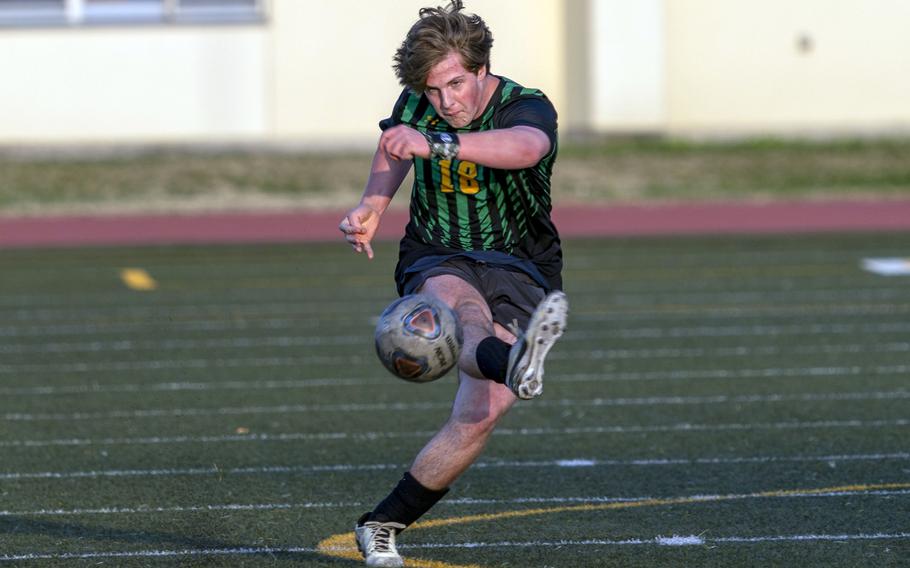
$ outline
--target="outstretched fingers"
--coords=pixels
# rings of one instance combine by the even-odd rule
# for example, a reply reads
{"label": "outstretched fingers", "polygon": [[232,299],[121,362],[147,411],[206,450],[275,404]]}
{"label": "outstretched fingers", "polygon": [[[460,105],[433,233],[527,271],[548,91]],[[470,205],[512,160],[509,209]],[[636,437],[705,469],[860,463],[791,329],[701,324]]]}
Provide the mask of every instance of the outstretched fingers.
{"label": "outstretched fingers", "polygon": [[[339,229],[344,235],[347,242],[351,245],[355,252],[361,253],[365,252],[370,260],[374,257],[373,250],[370,243],[371,239],[368,229],[363,224],[361,217],[361,213],[356,209],[343,218],[339,225]],[[371,215],[367,213],[365,219]]]}

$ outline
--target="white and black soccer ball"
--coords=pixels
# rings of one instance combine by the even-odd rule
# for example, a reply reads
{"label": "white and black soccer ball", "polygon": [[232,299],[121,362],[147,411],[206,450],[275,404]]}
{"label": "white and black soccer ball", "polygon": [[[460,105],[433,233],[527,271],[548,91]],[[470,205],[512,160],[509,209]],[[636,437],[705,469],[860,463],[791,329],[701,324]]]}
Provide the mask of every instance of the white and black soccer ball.
{"label": "white and black soccer ball", "polygon": [[463,333],[459,320],[451,308],[436,298],[423,294],[413,294],[398,299],[388,306],[379,317],[375,333],[375,344],[378,358],[389,371],[400,378],[414,382],[428,382],[440,378],[456,365],[463,345]]}

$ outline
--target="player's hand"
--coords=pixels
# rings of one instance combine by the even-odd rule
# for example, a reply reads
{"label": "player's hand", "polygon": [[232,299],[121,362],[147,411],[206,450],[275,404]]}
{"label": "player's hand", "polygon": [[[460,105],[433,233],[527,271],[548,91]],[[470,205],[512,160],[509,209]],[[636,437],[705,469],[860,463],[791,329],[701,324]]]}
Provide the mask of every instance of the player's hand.
{"label": "player's hand", "polygon": [[410,160],[416,157],[427,158],[431,155],[429,144],[423,134],[416,130],[405,125],[398,125],[384,131],[381,136],[378,147],[392,159],[397,161]]}
{"label": "player's hand", "polygon": [[368,258],[372,259],[374,255],[371,245],[371,241],[377,230],[379,225],[380,213],[366,204],[361,204],[349,211],[339,224],[339,229],[344,235],[347,242],[351,244],[354,250],[359,253],[366,252]]}

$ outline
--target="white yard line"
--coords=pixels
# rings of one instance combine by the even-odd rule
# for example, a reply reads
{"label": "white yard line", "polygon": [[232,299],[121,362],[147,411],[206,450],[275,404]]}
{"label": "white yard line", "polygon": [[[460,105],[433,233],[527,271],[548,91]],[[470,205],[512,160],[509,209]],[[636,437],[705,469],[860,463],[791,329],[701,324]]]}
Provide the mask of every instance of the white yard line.
{"label": "white yard line", "polygon": [[[268,433],[240,434],[201,436],[157,436],[118,438],[73,438],[14,440],[0,441],[0,448],[24,448],[108,446],[114,445],[131,446],[154,445],[268,442],[296,442],[341,440],[351,442],[371,442],[379,439],[430,438],[435,431],[368,432]],[[891,420],[836,420],[800,422],[703,424],[683,423],[656,426],[652,425],[600,426],[595,427],[496,429],[493,436],[570,436],[600,434],[682,433],[742,431],[857,428],[889,428],[910,426],[910,419]]]}
{"label": "white yard line", "polygon": [[44,560],[77,560],[110,559],[163,558],[226,556],[242,556],[305,553],[317,553],[316,549],[312,547],[286,547],[282,548],[266,547],[241,547],[237,548],[157,550],[91,552],[71,553],[45,553],[9,554],[0,556],[0,562],[18,562]]}
{"label": "white yard line", "polygon": [[[221,317],[225,314],[238,318],[286,317],[290,314],[313,318],[334,308],[334,313],[350,313],[352,306],[349,301],[341,305],[327,305],[325,301],[313,302],[280,303],[251,300],[227,304],[202,304],[147,307],[127,306],[93,306],[89,308],[44,308],[0,307],[0,320],[7,324],[18,321],[29,323],[62,321],[70,323],[96,321],[106,313],[133,320],[183,320],[195,318]],[[579,321],[603,322],[638,321],[657,318],[687,317],[696,313],[701,320],[712,318],[729,319],[751,318],[757,315],[789,317],[810,315],[820,317],[893,315],[910,313],[910,303],[891,302],[877,303],[813,303],[814,297],[801,304],[768,305],[765,299],[761,305],[737,303],[733,305],[663,305],[655,303],[653,295],[644,298],[644,302],[631,305],[612,302],[600,312],[593,310],[574,316]],[[363,302],[361,314],[378,314],[385,299]],[[315,304],[320,310],[306,309]],[[46,305],[46,301],[37,305]]]}
{"label": "white yard line", "polygon": [[280,389],[290,389],[323,387],[382,385],[384,382],[377,380],[328,378],[321,379],[273,380],[251,380],[215,381],[209,382],[181,381],[139,384],[103,384],[95,383],[58,386],[0,387],[0,396],[30,396],[119,393],[194,391],[215,391],[248,390],[256,391]]}
{"label": "white yard line", "polygon": [[372,362],[376,361],[375,355],[371,353],[342,356],[331,356],[315,355],[303,357],[213,358],[189,359],[174,360],[168,359],[137,361],[122,361],[91,363],[48,363],[0,364],[0,374],[45,373],[92,373],[110,371],[142,371],[188,369],[244,368],[298,367],[305,365],[344,364],[348,365],[361,363],[367,360]]}
{"label": "white yard line", "polygon": [[[496,468],[565,468],[588,467],[644,467],[687,466],[707,466],[752,463],[833,463],[863,461],[910,461],[910,452],[893,453],[810,456],[757,456],[735,457],[642,459],[620,460],[583,458],[533,461],[517,461],[495,460],[477,462],[471,466],[475,469]],[[407,468],[409,464],[349,464],[265,466],[234,468],[223,468],[215,467],[107,470],[23,472],[0,472],[0,481],[17,480],[39,480],[149,477],[251,475],[276,475],[306,473],[350,473]]]}
{"label": "white yard line", "polygon": [[[253,319],[223,320],[208,320],[202,319],[178,321],[154,321],[150,322],[132,321],[101,323],[69,323],[38,325],[30,324],[0,326],[0,337],[42,337],[75,335],[79,336],[134,333],[147,333],[151,330],[158,330],[196,332],[266,330],[312,328],[320,328],[320,322],[310,319],[264,318],[260,320]],[[354,327],[354,322],[361,323],[366,318],[344,319]]]}
{"label": "white yard line", "polygon": [[[620,329],[606,328],[582,331],[574,330],[563,338],[564,341],[599,339],[651,339],[721,337],[731,338],[742,337],[775,337],[795,335],[801,337],[824,335],[865,335],[910,333],[910,322],[882,322],[870,323],[848,322],[830,322],[814,324],[772,324],[709,326],[633,327],[624,326]],[[93,335],[136,333],[146,333],[151,329],[163,329],[173,331],[197,332],[300,329],[321,327],[318,321],[305,318],[292,319],[284,318],[264,318],[260,319],[163,321],[147,322],[79,323],[38,325],[30,324],[0,326],[0,337],[42,337],[76,335],[82,337]],[[372,318],[366,317],[350,317],[342,320],[353,328],[361,329],[363,323]]]}
{"label": "white yard line", "polygon": [[[623,540],[599,539],[545,541],[514,541],[482,542],[399,544],[398,548],[406,550],[522,548],[547,548],[603,546],[677,546],[723,544],[750,544],[772,542],[841,542],[871,540],[910,540],[910,533],[892,533],[817,534],[707,537],[694,535],[684,536],[675,535]],[[310,554],[319,552],[315,547],[240,547],[230,548],[121,551],[66,553],[44,553],[8,554],[0,556],[0,562],[19,562],[41,560],[72,560],[158,558],[245,556],[284,554]]]}
{"label": "white yard line", "polygon": [[29,344],[10,344],[0,345],[0,354],[55,353],[98,353],[146,350],[183,350],[238,349],[272,347],[284,348],[317,347],[332,345],[352,345],[369,342],[369,335],[331,336],[323,337],[314,335],[310,336],[237,337],[233,338],[201,339],[133,340],[128,339],[78,342],[64,342]]}
{"label": "white yard line", "polygon": [[114,507],[71,509],[46,509],[27,511],[18,511],[0,510],[0,517],[45,516],[117,515],[136,514],[185,513],[235,511],[269,511],[295,509],[324,509],[358,507],[366,505],[359,502],[325,502],[321,503],[274,503],[252,504],[227,504],[188,506],[154,507],[145,506],[137,507]]}
{"label": "white yard line", "polygon": [[[44,321],[63,321],[76,322],[95,321],[99,319],[128,318],[132,320],[182,320],[223,316],[258,318],[271,316],[282,317],[293,315],[312,317],[317,315],[355,313],[378,315],[384,305],[392,300],[392,296],[372,299],[366,298],[352,298],[342,301],[329,298],[316,298],[276,302],[262,301],[261,292],[250,291],[251,298],[234,298],[228,303],[205,303],[211,294],[182,295],[187,301],[196,301],[191,303],[145,306],[138,306],[134,304],[98,304],[82,307],[69,307],[61,306],[68,298],[58,295],[46,296],[36,300],[32,306],[17,304],[0,305],[0,317],[4,323],[19,321],[32,323]],[[337,289],[331,292],[337,294]]]}
{"label": "white yard line", "polygon": [[[169,408],[138,410],[116,409],[100,412],[52,413],[19,413],[15,412],[0,414],[0,421],[18,422],[96,420],[116,420],[145,418],[253,415],[270,415],[321,412],[362,412],[366,411],[389,412],[436,411],[452,406],[448,400],[404,403],[342,403],[203,408]],[[876,400],[904,400],[910,398],[910,391],[906,390],[868,392],[747,395],[680,396],[661,397],[564,399],[535,401],[534,405],[518,405],[515,410],[525,410],[531,408],[624,407],[669,405],[676,406],[716,404],[752,404],[798,402],[822,402]]]}
{"label": "white yard line", "polygon": [[600,539],[545,541],[510,541],[488,542],[399,544],[397,548],[408,550],[432,549],[485,548],[556,548],[568,546],[618,546],[637,545],[678,546],[745,543],[780,542],[842,541],[863,540],[903,540],[910,539],[910,533],[877,533],[867,534],[813,534],[795,535],[741,536],[719,537],[715,538],[695,535],[682,536],[676,535],[668,537],[660,536],[651,538],[618,540]]}
{"label": "white yard line", "polygon": [[[910,374],[910,364],[895,365],[806,367],[742,369],[718,369],[671,371],[610,372],[562,374],[557,377],[560,382],[615,382],[705,379],[733,379]],[[45,385],[38,386],[0,387],[0,394],[9,396],[20,395],[76,394],[83,393],[194,390],[215,390],[301,388],[339,384],[358,386],[383,386],[385,381],[370,379],[340,379],[327,377],[312,379],[302,379],[231,381],[175,381],[140,385],[95,383],[63,386]],[[204,359],[181,361],[157,361],[87,364],[80,363],[51,365],[30,364],[24,365],[0,365],[0,373],[43,372],[67,373],[112,371],[193,369],[248,367],[252,368],[283,367],[296,367],[320,364],[321,356],[296,358]],[[348,364],[359,362],[361,357],[345,357]]]}
{"label": "white yard line", "polygon": [[[231,349],[290,348],[333,346],[346,346],[371,343],[370,334],[349,334],[345,335],[294,335],[212,338],[190,338],[151,340],[143,339],[101,339],[88,341],[9,343],[0,345],[0,353],[10,355],[35,353],[58,354],[151,351]],[[910,350],[910,342],[874,342],[833,345],[828,343],[816,345],[756,345],[752,343],[730,346],[706,348],[683,348],[675,347],[628,349],[613,348],[592,350],[605,358],[649,359],[654,357],[669,358],[682,358],[712,356],[724,356],[728,357],[777,354],[791,351],[798,354],[888,352],[905,352]],[[602,338],[579,333],[566,335],[564,343],[570,344]],[[592,348],[578,349],[563,349],[563,356],[572,358],[581,353],[591,353]]]}
{"label": "white yard line", "polygon": [[[331,509],[354,508],[366,506],[366,502],[300,502],[294,503],[222,504],[194,505],[160,507],[142,506],[138,507],[116,506],[97,508],[53,509],[24,510],[18,511],[0,510],[0,517],[83,516],[99,515],[103,516],[212,512],[237,511],[268,511],[302,509]],[[650,496],[628,497],[585,496],[575,497],[536,497],[505,499],[484,499],[464,498],[443,500],[438,508],[488,505],[596,504],[611,503],[631,503],[670,499],[678,499],[679,497],[656,497]],[[821,493],[791,493],[759,496],[764,499],[804,499],[866,496],[879,497],[910,496],[910,489],[895,490],[836,491]],[[714,500],[733,500],[736,496],[724,495],[697,495],[698,502],[706,502]],[[738,496],[743,499],[760,497],[756,495],[747,495]]]}

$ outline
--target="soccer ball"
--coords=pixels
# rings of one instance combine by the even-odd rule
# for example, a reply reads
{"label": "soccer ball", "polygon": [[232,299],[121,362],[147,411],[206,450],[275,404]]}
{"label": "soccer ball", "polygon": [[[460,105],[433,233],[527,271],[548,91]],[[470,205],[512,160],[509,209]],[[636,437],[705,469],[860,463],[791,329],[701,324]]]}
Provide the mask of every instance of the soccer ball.
{"label": "soccer ball", "polygon": [[375,333],[375,344],[378,357],[385,367],[393,374],[408,381],[423,383],[439,379],[456,364],[462,348],[463,334],[459,320],[452,309],[436,298],[421,293],[402,297],[388,306],[379,317]]}

